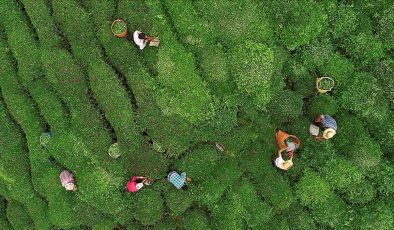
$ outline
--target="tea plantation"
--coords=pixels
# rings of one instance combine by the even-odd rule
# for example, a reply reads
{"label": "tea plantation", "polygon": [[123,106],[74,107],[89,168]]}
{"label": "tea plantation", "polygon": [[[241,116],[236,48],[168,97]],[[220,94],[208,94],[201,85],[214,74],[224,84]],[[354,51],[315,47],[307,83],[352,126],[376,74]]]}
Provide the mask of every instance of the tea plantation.
{"label": "tea plantation", "polygon": [[[353,229],[394,230],[394,2],[390,0],[107,0],[0,0],[0,230],[92,229],[97,230],[128,229],[176,230],[309,229]],[[301,145],[294,155],[294,166],[286,172],[272,165],[279,149],[274,135],[277,128],[301,138]],[[309,126],[319,114],[329,114],[337,120],[338,133],[331,140],[317,141],[309,134]],[[178,190],[165,179],[169,169],[187,173],[192,179],[188,191]],[[160,46],[138,49],[132,41],[135,29],[160,38]],[[156,178],[156,182],[135,193],[126,192],[126,182],[134,175]],[[73,171],[79,189],[74,192],[64,190],[58,176],[65,169]],[[120,38],[113,35],[110,24],[119,18],[127,22],[128,37]],[[320,95],[315,87],[316,78],[329,77],[335,81],[332,91]],[[121,157],[114,159],[107,152],[113,143],[119,143]],[[44,147],[40,141],[40,135],[51,130],[52,136]],[[217,149],[214,143],[221,143],[226,151]]]}

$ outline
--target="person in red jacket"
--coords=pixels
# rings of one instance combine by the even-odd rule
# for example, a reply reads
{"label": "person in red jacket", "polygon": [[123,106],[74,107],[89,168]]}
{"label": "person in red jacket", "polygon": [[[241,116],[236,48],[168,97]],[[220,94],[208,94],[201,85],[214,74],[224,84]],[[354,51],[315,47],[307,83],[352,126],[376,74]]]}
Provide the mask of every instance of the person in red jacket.
{"label": "person in red jacket", "polygon": [[150,185],[153,181],[154,180],[145,177],[139,176],[133,176],[130,181],[127,182],[127,186],[126,186],[128,191],[131,192],[137,192],[145,185]]}

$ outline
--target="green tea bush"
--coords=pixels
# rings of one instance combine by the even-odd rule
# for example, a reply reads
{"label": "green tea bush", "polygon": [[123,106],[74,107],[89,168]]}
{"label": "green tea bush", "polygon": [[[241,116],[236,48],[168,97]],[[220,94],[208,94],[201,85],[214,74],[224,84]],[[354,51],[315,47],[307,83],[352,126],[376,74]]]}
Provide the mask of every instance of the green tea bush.
{"label": "green tea bush", "polygon": [[[168,182],[165,188],[165,194],[164,194],[166,206],[168,207],[171,212],[172,217],[173,216],[179,216],[183,214],[192,204],[193,198],[191,194],[180,189],[176,189],[170,184]],[[188,172],[187,175],[189,176]],[[193,183],[195,182],[194,180]]]}
{"label": "green tea bush", "polygon": [[245,92],[245,94],[251,97],[255,105],[263,110],[274,94],[280,90],[280,88],[271,88],[272,82],[270,81],[276,78],[273,76],[274,70],[274,66],[275,56],[274,49],[262,43],[246,42],[246,43],[239,45],[232,50],[231,57],[232,74],[235,76],[235,80],[239,89]]}
{"label": "green tea bush", "polygon": [[212,206],[219,201],[225,192],[228,187],[234,184],[239,184],[240,182],[238,180],[241,174],[240,170],[234,161],[230,159],[225,159],[218,163],[215,168],[209,176],[203,181],[198,184],[196,188],[193,188],[192,192],[196,194],[199,202],[208,206]]}
{"label": "green tea bush", "polygon": [[142,192],[136,194],[136,197],[134,205],[134,218],[139,221],[144,225],[152,225],[159,221],[162,217],[163,209],[163,201],[159,193],[153,190],[147,189],[142,193]]}
{"label": "green tea bush", "polygon": [[390,8],[385,9],[379,19],[378,34],[382,42],[384,47],[388,50],[392,50],[394,47],[394,25],[393,27],[394,21],[394,4],[392,4]]}
{"label": "green tea bush", "polygon": [[326,31],[328,24],[328,17],[325,13],[323,7],[318,3],[307,1],[290,1],[281,3],[278,2],[274,9],[277,14],[277,19],[279,24],[278,31],[280,40],[289,50],[293,50],[300,46],[308,44],[310,42]]}
{"label": "green tea bush", "polygon": [[[183,47],[178,44],[172,44],[172,46],[164,47],[166,46],[161,47],[158,54],[158,78],[162,87],[157,90],[157,102],[165,115],[177,115],[192,123],[199,123],[212,117],[214,112],[211,100],[211,96],[205,85],[195,71],[195,67],[192,54],[186,52]],[[177,67],[182,65],[182,68]]]}
{"label": "green tea bush", "polygon": [[305,206],[314,207],[318,207],[324,203],[328,201],[328,199],[333,195],[327,182],[321,178],[318,174],[310,170],[306,170],[304,174],[300,181],[296,184],[296,194],[299,199],[301,204]]}
{"label": "green tea bush", "polygon": [[384,53],[384,49],[383,45],[379,39],[375,35],[371,33],[361,33],[351,36],[346,42],[346,49],[349,53],[352,58],[361,65],[363,66],[375,64],[379,59],[383,57]]}
{"label": "green tea bush", "polygon": [[361,229],[381,229],[386,230],[391,229],[394,223],[394,219],[392,213],[392,207],[391,207],[387,204],[380,202],[378,203],[373,204],[370,206],[361,208],[357,213],[357,219],[358,227]]}
{"label": "green tea bush", "polygon": [[301,95],[295,92],[291,91],[282,91],[273,97],[272,101],[268,104],[268,108],[271,119],[277,123],[283,123],[290,120],[296,120],[302,113],[303,101]]}
{"label": "green tea bush", "polygon": [[348,87],[349,87],[349,76],[352,76],[354,72],[354,65],[351,60],[348,59],[338,53],[334,53],[330,58],[325,64],[321,66],[320,70],[324,75],[325,76],[331,77],[335,82],[334,89],[333,87],[333,92],[335,95]]}
{"label": "green tea bush", "polygon": [[220,157],[219,153],[217,149],[215,149],[214,145],[210,146],[206,145],[199,148],[194,149],[193,151],[189,152],[183,157],[178,159],[175,164],[175,168],[181,171],[187,172],[187,175],[198,180],[209,176],[210,173],[214,170],[216,165],[220,162]]}
{"label": "green tea bush", "polygon": [[394,193],[394,182],[392,179],[394,172],[393,161],[388,161],[381,164],[380,165],[379,170],[375,170],[377,171],[371,175],[371,177],[380,194],[387,196],[389,196]]}
{"label": "green tea bush", "polygon": [[345,202],[338,197],[333,195],[331,195],[327,200],[319,205],[317,205],[312,209],[311,213],[316,222],[320,225],[328,228],[339,227],[343,228],[352,224],[352,216],[348,215],[348,210]]}
{"label": "green tea bush", "polygon": [[[381,160],[382,153],[379,145],[375,140],[371,139],[369,135],[359,120],[355,118],[350,116],[344,117],[340,116],[337,121],[340,126],[341,131],[337,134],[334,141],[336,145],[337,151],[341,154],[345,154],[360,167],[364,170],[369,170],[378,165]],[[357,132],[357,136],[353,135]]]}
{"label": "green tea bush", "polygon": [[7,203],[7,218],[14,229],[18,229],[25,230],[34,229],[34,226],[32,221],[28,213],[27,212],[26,207],[20,203],[12,200]]}
{"label": "green tea bush", "polygon": [[371,185],[369,181],[365,180],[358,184],[351,184],[347,189],[346,187],[346,192],[344,195],[344,199],[348,202],[355,204],[366,204],[371,201],[376,197],[376,192],[375,188]]}
{"label": "green tea bush", "polygon": [[229,46],[241,43],[246,40],[260,42],[269,41],[272,37],[273,33],[268,20],[266,12],[262,11],[260,7],[258,7],[257,3],[251,0],[230,1],[228,0],[218,2],[216,1],[194,1],[193,3],[196,8],[198,13],[208,22],[210,26],[216,33],[217,39]]}
{"label": "green tea bush", "polygon": [[327,164],[322,167],[322,177],[329,183],[331,187],[340,191],[345,191],[353,185],[357,185],[361,183],[363,179],[363,175],[359,168],[351,162],[342,158],[338,157],[332,160],[328,161]]}
{"label": "green tea bush", "polygon": [[316,83],[316,77],[309,73],[304,65],[293,58],[294,59],[289,59],[288,64],[287,62],[285,66],[286,70],[286,74],[290,74],[287,78],[288,81],[291,86],[292,90],[298,93],[303,96],[311,96],[316,94],[315,81]]}
{"label": "green tea bush", "polygon": [[185,212],[185,216],[183,219],[181,224],[182,224],[183,229],[188,230],[207,230],[211,229],[210,226],[206,213],[203,212],[205,211],[199,210],[193,210],[186,213]]}
{"label": "green tea bush", "polygon": [[245,210],[244,218],[246,221],[248,226],[253,229],[261,229],[264,225],[264,223],[272,218],[271,208],[269,207],[267,203],[263,202],[259,196],[257,196],[257,192],[255,187],[249,182],[243,181],[239,186],[236,190],[238,190],[238,195],[241,202]]}
{"label": "green tea bush", "polygon": [[[132,110],[132,106],[125,90],[122,86],[120,81],[112,69],[103,61],[97,41],[89,24],[89,16],[78,6],[76,2],[69,2],[53,1],[53,8],[55,20],[59,22],[60,26],[63,30],[71,45],[73,53],[78,61],[82,63],[88,73],[90,84],[94,95],[114,128],[119,140],[121,148],[125,147],[132,148],[139,147],[140,137],[136,134],[135,117]],[[74,17],[78,17],[79,20],[74,21]],[[90,52],[85,52],[87,47]],[[75,29],[80,29],[79,33]],[[111,91],[111,95],[107,94]]]}
{"label": "green tea bush", "polygon": [[243,218],[244,210],[241,202],[236,197],[230,196],[226,196],[220,203],[220,205],[215,205],[211,212],[212,218],[211,225],[213,229],[246,229],[244,221],[243,223]]}
{"label": "green tea bush", "polygon": [[297,60],[302,63],[306,68],[310,69],[319,68],[327,64],[327,63],[331,58],[333,54],[334,47],[333,46],[327,38],[323,38],[312,42],[306,46],[305,47],[301,52],[300,56]]}
{"label": "green tea bush", "polygon": [[2,198],[4,197],[1,197],[0,202],[0,223],[3,229],[4,228],[5,230],[9,230],[13,229],[9,222],[8,221],[6,215],[6,210],[5,199]]}
{"label": "green tea bush", "polygon": [[349,77],[349,82],[352,81],[352,84],[348,86],[348,88],[342,91],[340,97],[340,105],[344,108],[346,108],[355,113],[359,114],[363,117],[380,121],[386,119],[388,114],[388,103],[384,98],[382,90],[379,86],[376,80],[370,74],[364,73],[357,73],[350,78]]}
{"label": "green tea bush", "polygon": [[340,4],[340,5],[332,9],[334,11],[329,13],[329,21],[331,26],[330,31],[333,38],[338,39],[343,39],[348,36],[352,34],[356,29],[358,25],[357,13],[351,5]]}
{"label": "green tea bush", "polygon": [[290,229],[299,230],[309,230],[316,229],[316,225],[313,219],[307,211],[303,209],[303,207],[299,205],[291,205],[287,211],[286,209],[286,218],[291,224],[291,225]]}
{"label": "green tea bush", "polygon": [[380,61],[378,65],[376,65],[374,71],[373,70],[374,75],[373,76],[377,79],[377,83],[379,83],[383,90],[383,92],[388,101],[389,101],[390,107],[392,110],[394,107],[394,79],[391,77],[394,73],[394,59],[385,59]]}
{"label": "green tea bush", "polygon": [[334,97],[328,96],[330,95],[322,94],[324,95],[319,95],[313,98],[312,99],[309,104],[308,111],[308,117],[312,120],[318,116],[318,115],[325,114],[335,115],[337,111],[338,107],[337,103]]}
{"label": "green tea bush", "polygon": [[[34,35],[28,25],[23,19],[17,4],[15,2],[6,0],[1,3],[2,4],[0,9],[8,13],[2,13],[2,19],[6,25],[5,27],[9,46],[18,64],[18,78],[27,89],[35,100],[40,108],[43,115],[50,125],[64,129],[67,124],[65,111],[57,97],[42,75],[40,59],[40,53],[36,42],[34,39]],[[19,28],[16,34],[15,28]],[[42,92],[46,92],[45,96]]]}
{"label": "green tea bush", "polygon": [[262,175],[254,175],[254,180],[256,180],[256,189],[261,195],[270,205],[273,209],[274,212],[276,212],[287,209],[294,201],[294,196],[290,186],[283,178],[279,176],[277,172],[273,171],[273,169],[269,169],[271,170]]}
{"label": "green tea bush", "polygon": [[214,43],[214,35],[211,27],[210,27],[200,19],[196,10],[193,6],[193,2],[189,0],[187,1],[165,1],[165,5],[169,15],[171,16],[171,20],[175,22],[173,25],[177,30],[178,35],[182,38],[182,43],[198,48],[215,48],[210,45]]}

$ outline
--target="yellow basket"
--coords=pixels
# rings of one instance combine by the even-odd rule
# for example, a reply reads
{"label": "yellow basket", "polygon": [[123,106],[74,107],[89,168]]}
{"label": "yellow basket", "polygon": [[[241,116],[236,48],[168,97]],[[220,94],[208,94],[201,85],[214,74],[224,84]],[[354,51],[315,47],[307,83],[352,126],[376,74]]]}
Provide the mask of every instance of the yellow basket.
{"label": "yellow basket", "polygon": [[[326,77],[320,77],[319,79],[319,76],[316,80],[316,87],[319,93],[324,94],[322,93],[326,93],[330,91],[331,91],[334,86],[335,82],[332,78]],[[327,80],[331,82],[331,87],[328,89],[321,89],[320,86],[320,82],[323,80]]]}

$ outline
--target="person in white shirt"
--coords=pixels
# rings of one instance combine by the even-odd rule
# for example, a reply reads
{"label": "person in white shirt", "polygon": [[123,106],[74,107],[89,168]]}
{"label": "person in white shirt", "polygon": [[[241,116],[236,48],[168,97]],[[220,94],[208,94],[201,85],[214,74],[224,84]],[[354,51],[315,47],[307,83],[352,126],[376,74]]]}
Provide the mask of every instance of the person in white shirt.
{"label": "person in white shirt", "polygon": [[291,155],[290,159],[285,161],[282,156],[281,152],[278,152],[278,156],[279,155],[275,160],[275,163],[276,167],[277,167],[283,170],[287,170],[291,168],[293,166],[293,162],[292,161],[293,155]]}
{"label": "person in white shirt", "polygon": [[135,43],[140,49],[140,50],[144,49],[147,43],[150,42],[150,46],[158,46],[159,44],[159,40],[158,38],[154,38],[145,34],[145,33],[139,31],[135,31],[133,34],[133,39]]}

